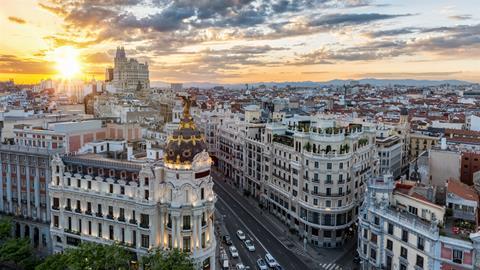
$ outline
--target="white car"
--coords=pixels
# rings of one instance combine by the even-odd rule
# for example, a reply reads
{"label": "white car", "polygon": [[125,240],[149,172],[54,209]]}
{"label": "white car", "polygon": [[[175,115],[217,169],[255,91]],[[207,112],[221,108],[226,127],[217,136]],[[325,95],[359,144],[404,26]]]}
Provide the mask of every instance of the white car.
{"label": "white car", "polygon": [[246,247],[250,252],[254,252],[255,251],[255,247],[252,241],[250,240],[245,240],[245,242],[244,242]]}
{"label": "white car", "polygon": [[236,234],[237,234],[238,238],[243,241],[244,240],[246,239],[245,233],[241,230],[238,230]]}
{"label": "white car", "polygon": [[260,270],[268,270],[268,267],[265,261],[261,258],[257,260],[257,268]]}
{"label": "white car", "polygon": [[235,246],[230,246],[229,249],[230,253],[233,259],[234,258],[238,258],[239,256],[238,251]]}
{"label": "white car", "polygon": [[241,263],[237,263],[236,266],[236,270],[245,270],[246,269],[245,265]]}
{"label": "white car", "polygon": [[269,267],[272,268],[276,267],[278,264],[274,257],[269,253],[268,252],[265,256],[265,260]]}

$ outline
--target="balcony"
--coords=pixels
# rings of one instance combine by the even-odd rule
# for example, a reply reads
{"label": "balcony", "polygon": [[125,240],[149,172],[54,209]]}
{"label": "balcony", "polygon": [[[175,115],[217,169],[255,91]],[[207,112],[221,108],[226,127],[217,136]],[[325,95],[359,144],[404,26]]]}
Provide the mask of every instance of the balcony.
{"label": "balcony", "polygon": [[145,223],[140,223],[140,227],[143,228],[148,229],[149,228],[149,224]]}
{"label": "balcony", "polygon": [[114,218],[113,214],[108,214],[106,217],[107,219],[114,220]]}
{"label": "balcony", "polygon": [[81,209],[78,208],[74,210],[76,211],[74,212],[78,213],[82,213]]}
{"label": "balcony", "polygon": [[72,211],[72,208],[69,206],[67,206],[63,209],[65,209],[65,211]]}
{"label": "balcony", "polygon": [[66,228],[65,230],[64,228],[64,232],[67,233],[76,235],[80,235],[82,233],[75,231],[71,230]]}
{"label": "balcony", "polygon": [[119,216],[117,220],[121,222],[125,222],[126,220],[124,216],[120,216],[120,218]]}
{"label": "balcony", "polygon": [[86,213],[84,214],[88,215],[92,215],[92,211],[90,210],[88,210],[84,212]]}
{"label": "balcony", "polygon": [[97,212],[96,214],[96,218],[97,217],[103,218],[103,214],[101,212]]}
{"label": "balcony", "polygon": [[129,222],[131,224],[137,224],[137,221],[134,219],[130,219]]}
{"label": "balcony", "polygon": [[57,205],[53,205],[52,208],[54,210],[59,210],[59,206]]}

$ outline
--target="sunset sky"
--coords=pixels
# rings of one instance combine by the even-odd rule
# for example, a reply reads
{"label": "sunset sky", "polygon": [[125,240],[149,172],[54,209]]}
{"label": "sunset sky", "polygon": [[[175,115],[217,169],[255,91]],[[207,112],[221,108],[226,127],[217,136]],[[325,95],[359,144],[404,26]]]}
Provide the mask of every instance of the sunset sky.
{"label": "sunset sky", "polygon": [[170,82],[209,82],[242,83],[265,81],[321,81],[333,79],[385,78],[440,79],[457,79],[480,82],[480,0],[401,0],[395,1],[341,0],[181,0],[175,1],[153,0],[0,0],[0,80],[12,78],[18,83],[34,83],[43,78],[55,77],[59,72],[55,67],[55,49],[64,46],[72,46],[78,53],[82,79],[104,79],[104,69],[112,63],[116,46],[124,46],[128,56],[150,63],[150,80]]}

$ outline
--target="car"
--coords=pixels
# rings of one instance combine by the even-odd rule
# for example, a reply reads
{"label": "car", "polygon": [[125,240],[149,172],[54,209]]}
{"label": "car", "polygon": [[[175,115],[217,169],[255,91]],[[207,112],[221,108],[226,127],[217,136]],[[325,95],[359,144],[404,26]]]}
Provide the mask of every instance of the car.
{"label": "car", "polygon": [[284,270],[284,268],[280,265],[278,264],[272,269],[277,270]]}
{"label": "car", "polygon": [[244,243],[246,247],[250,252],[254,252],[255,251],[255,247],[252,241],[248,239],[244,241]]}
{"label": "car", "polygon": [[274,257],[269,253],[268,252],[265,256],[265,260],[269,267],[272,268],[276,267],[278,264]]}
{"label": "car", "polygon": [[232,245],[232,241],[230,236],[228,235],[224,235],[223,238],[224,243],[228,245]]}
{"label": "car", "polygon": [[263,261],[265,260],[261,258],[257,260],[257,269],[260,270],[268,270],[268,267],[265,261]]}
{"label": "car", "polygon": [[229,250],[232,258],[238,258],[239,256],[238,251],[235,246],[233,246],[233,245],[229,247]]}
{"label": "car", "polygon": [[236,270],[245,270],[246,269],[245,265],[241,263],[237,263],[236,266]]}
{"label": "car", "polygon": [[241,230],[238,230],[236,234],[237,234],[238,238],[243,241],[244,240],[246,239],[245,233]]}

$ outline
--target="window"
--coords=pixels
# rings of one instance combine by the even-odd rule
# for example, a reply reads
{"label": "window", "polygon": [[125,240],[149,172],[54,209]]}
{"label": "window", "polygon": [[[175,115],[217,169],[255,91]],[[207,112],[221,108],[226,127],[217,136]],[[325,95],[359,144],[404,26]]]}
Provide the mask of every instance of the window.
{"label": "window", "polygon": [[140,217],[140,226],[145,227],[143,228],[148,228],[149,226],[149,215],[147,214],[141,214]]}
{"label": "window", "polygon": [[363,229],[363,237],[366,239],[368,239],[368,230],[367,229]]}
{"label": "window", "polygon": [[419,266],[417,267],[423,268],[424,264],[424,258],[422,256],[418,255],[416,257],[416,266]]}
{"label": "window", "polygon": [[190,252],[190,238],[191,237],[187,236],[183,238],[183,250],[186,252]]}
{"label": "window", "polygon": [[388,224],[388,234],[393,235],[394,233],[394,228],[393,224],[389,223]]}
{"label": "window", "polygon": [[125,187],[124,186],[120,186],[120,194],[124,195],[125,193]]}
{"label": "window", "polygon": [[408,231],[404,230],[402,230],[402,241],[407,242],[408,242],[408,238],[409,234],[408,236]]}
{"label": "window", "polygon": [[88,188],[89,189],[91,189],[91,181],[89,181],[87,182]]}
{"label": "window", "polygon": [[407,266],[404,264],[400,264],[400,270],[407,270]]}
{"label": "window", "polygon": [[99,204],[97,206],[97,213],[98,215],[102,215],[102,206],[103,205]]}
{"label": "window", "polygon": [[76,210],[79,211],[81,210],[81,204],[80,200],[77,200],[76,203]]}
{"label": "window", "polygon": [[87,202],[87,213],[91,213],[92,209],[91,208],[91,202]]}
{"label": "window", "polygon": [[135,247],[137,246],[137,242],[136,244],[137,241],[136,238],[137,240],[136,235],[136,231],[134,230],[132,230],[132,243],[134,246]]}
{"label": "window", "polygon": [[370,254],[370,258],[374,261],[376,261],[376,249],[372,248],[371,247]]}
{"label": "window", "polygon": [[453,257],[452,261],[455,263],[462,264],[463,258],[463,252],[460,250],[455,250],[454,248],[453,253]]}
{"label": "window", "polygon": [[82,233],[80,232],[82,232],[82,221],[80,218],[78,221],[78,232]]}
{"label": "window", "polygon": [[392,270],[392,257],[387,255],[386,260],[386,270]]}
{"label": "window", "polygon": [[400,256],[405,259],[407,259],[408,255],[408,252],[406,248],[405,247],[401,247],[401,252]]}
{"label": "window", "polygon": [[110,184],[109,187],[109,192],[112,193],[113,193],[113,184]]}
{"label": "window", "polygon": [[327,170],[331,170],[332,168],[332,163],[327,163]]}
{"label": "window", "polygon": [[91,235],[92,233],[92,225],[91,221],[88,221],[88,235]]}
{"label": "window", "polygon": [[423,251],[424,249],[424,239],[422,237],[418,237],[417,240],[417,248]]}
{"label": "window", "polygon": [[58,229],[59,225],[59,217],[55,215],[54,218],[54,227],[57,227]]}
{"label": "window", "polygon": [[58,210],[59,208],[59,198],[53,198],[53,207],[51,208]]}
{"label": "window", "polygon": [[201,190],[200,194],[201,192],[201,200],[204,200],[204,188],[201,188],[200,192]]}
{"label": "window", "polygon": [[77,187],[80,188],[81,188],[81,180],[79,179],[77,179]]}
{"label": "window", "polygon": [[191,228],[190,220],[190,216],[189,215],[185,215],[184,217],[183,215],[183,230],[190,230]]}
{"label": "window", "polygon": [[418,215],[418,209],[416,207],[410,206],[409,205],[408,210],[409,212],[415,215]]}
{"label": "window", "polygon": [[391,240],[387,239],[386,248],[391,251],[393,251],[393,242]]}
{"label": "window", "polygon": [[149,190],[145,190],[144,194],[144,198],[145,200],[149,200]]}
{"label": "window", "polygon": [[110,225],[109,228],[109,238],[110,240],[114,240],[114,229],[113,225]]}
{"label": "window", "polygon": [[98,229],[97,234],[98,232],[98,237],[102,237],[102,224],[100,223],[98,223]]}
{"label": "window", "polygon": [[147,177],[145,177],[144,181],[144,185],[147,186],[149,185],[149,178]]}
{"label": "window", "polygon": [[141,238],[141,247],[146,248],[150,247],[149,246],[149,236],[147,235],[143,235],[142,233]]}
{"label": "window", "polygon": [[375,244],[377,244],[377,235],[373,233],[371,233],[371,236],[370,241]]}

